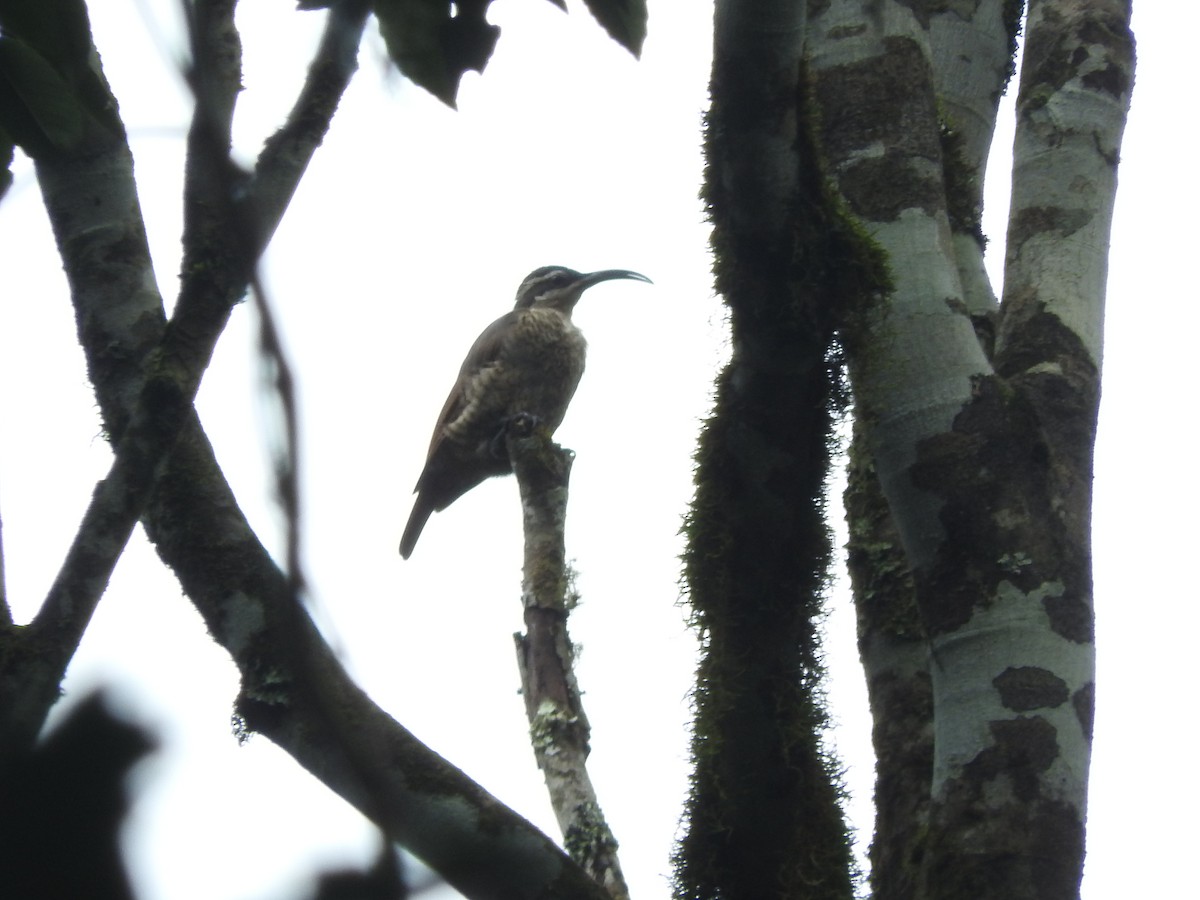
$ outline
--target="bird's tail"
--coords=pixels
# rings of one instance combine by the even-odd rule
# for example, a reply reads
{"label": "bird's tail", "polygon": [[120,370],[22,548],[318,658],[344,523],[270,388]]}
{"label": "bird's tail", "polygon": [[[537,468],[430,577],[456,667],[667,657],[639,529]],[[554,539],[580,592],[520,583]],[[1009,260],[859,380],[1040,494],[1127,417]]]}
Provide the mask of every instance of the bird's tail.
{"label": "bird's tail", "polygon": [[422,496],[418,495],[403,534],[399,547],[400,556],[407,560],[410,556],[433,510],[433,506],[428,503]]}

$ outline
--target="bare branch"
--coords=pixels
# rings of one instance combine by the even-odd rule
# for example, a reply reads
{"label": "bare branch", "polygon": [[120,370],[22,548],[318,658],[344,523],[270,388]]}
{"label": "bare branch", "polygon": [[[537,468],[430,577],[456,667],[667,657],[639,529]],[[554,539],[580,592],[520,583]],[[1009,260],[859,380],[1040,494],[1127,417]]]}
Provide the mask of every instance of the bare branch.
{"label": "bare branch", "polygon": [[270,387],[278,398],[284,431],[273,448],[276,488],[279,502],[283,509],[286,525],[285,570],[293,596],[300,597],[305,584],[300,549],[300,515],[298,415],[294,382],[276,325],[271,305],[260,280],[255,276],[250,292],[259,315],[259,350],[265,377],[270,380]]}
{"label": "bare branch", "polygon": [[170,561],[215,639],[231,653],[243,677],[237,710],[245,728],[265,735],[377,824],[390,839],[409,848],[465,895],[473,898],[558,896],[601,899],[605,896],[548,838],[414,738],[370,700],[349,677],[297,602],[287,581],[245,522],[227,485],[218,477],[211,451],[194,426],[174,454],[147,516],[148,530],[164,558]]}
{"label": "bare branch", "polygon": [[522,592],[527,633],[514,635],[523,693],[535,756],[541,768],[567,851],[615,899],[629,896],[617,855],[617,843],[606,822],[586,768],[590,731],[573,667],[574,653],[567,629],[567,619],[574,598],[568,596],[569,578],[565,561],[565,523],[569,476],[574,454],[553,443],[541,432],[519,434],[517,427],[510,427],[506,443],[521,492],[525,537],[524,574]]}
{"label": "bare branch", "polygon": [[278,225],[310,160],[326,134],[334,112],[357,67],[357,53],[364,29],[369,6],[364,0],[349,0],[333,5],[329,12],[325,30],[303,87],[284,125],[267,140],[257,162],[250,192],[255,212],[258,243],[265,248]]}
{"label": "bare branch", "polygon": [[[256,246],[264,250],[279,223],[309,162],[328,130],[334,112],[357,67],[357,53],[369,7],[365,1],[353,0],[331,7],[323,35],[307,77],[285,124],[267,141],[259,157],[249,189],[254,229],[251,239]],[[279,398],[285,425],[283,445],[276,454],[277,489],[287,522],[286,568],[294,594],[299,595],[303,582],[299,536],[298,445],[296,405],[291,372],[282,349],[271,308],[261,284],[256,279],[251,293],[260,316],[260,348]]]}
{"label": "bare branch", "polygon": [[[9,660],[0,689],[4,711],[3,731],[5,744],[21,747],[32,742],[59,693],[59,684],[152,491],[157,470],[170,451],[191,408],[194,393],[182,393],[173,373],[159,371],[146,382],[142,401],[118,446],[108,475],[98,484],[72,545],[42,607],[22,635],[21,652]],[[22,661],[16,670],[9,668],[18,656]]]}
{"label": "bare branch", "polygon": [[[99,486],[48,597],[31,625],[8,633],[0,671],[0,731],[8,748],[31,743],[59,693],[59,684],[147,497],[149,481],[179,419],[152,421],[183,389],[164,368],[146,362],[163,334],[165,319],[155,282],[132,174],[132,160],[127,143],[108,134],[76,156],[37,160],[37,174],[75,303],[79,339],[88,352],[88,372],[100,398],[103,422],[118,451],[107,479]],[[132,438],[124,439],[140,402],[144,408]],[[156,371],[152,387],[142,383],[143,366]]]}
{"label": "bare branch", "polygon": [[[58,695],[59,684],[152,491],[159,470],[192,412],[193,399],[231,306],[229,282],[254,259],[224,268],[196,265],[196,246],[231,240],[221,223],[231,219],[228,170],[212,160],[228,160],[228,131],[240,76],[239,45],[232,21],[232,2],[197,4],[191,21],[197,106],[189,141],[187,203],[192,265],[185,264],[184,287],[172,322],[160,331],[160,346],[142,356],[138,366],[119,370],[133,383],[120,385],[120,396],[138,398],[127,407],[109,405],[105,417],[116,452],[108,474],[96,489],[75,538],[42,607],[14,647],[0,683],[0,696],[5,698],[4,739],[9,747],[31,743]],[[96,332],[86,326],[92,320],[117,325],[113,311],[87,309],[86,300],[109,298],[94,285],[114,281],[108,254],[91,258],[79,251],[132,236],[127,246],[109,249],[119,260],[133,259],[135,265],[119,269],[144,273],[149,267],[149,254],[136,202],[122,212],[117,204],[79,204],[75,192],[84,171],[111,170],[115,195],[134,194],[128,145],[122,141],[113,146],[90,147],[76,159],[39,160],[39,176],[78,305],[82,343]],[[139,347],[127,334],[109,332],[100,354],[89,354],[89,369],[99,397],[113,372],[105,370],[103,359],[115,347]],[[144,288],[133,292],[140,326],[147,312],[161,324],[161,301],[154,311]]]}

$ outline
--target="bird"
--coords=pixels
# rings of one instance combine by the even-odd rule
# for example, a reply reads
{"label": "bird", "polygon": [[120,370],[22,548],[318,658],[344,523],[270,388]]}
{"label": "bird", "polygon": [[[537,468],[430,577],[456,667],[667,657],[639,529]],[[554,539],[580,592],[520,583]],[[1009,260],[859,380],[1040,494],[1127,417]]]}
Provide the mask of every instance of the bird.
{"label": "bird", "polygon": [[604,281],[627,279],[653,283],[644,274],[624,269],[607,269],[585,274],[562,266],[543,266],[528,274],[517,290],[514,309],[494,321],[478,336],[467,355],[439,416],[429,446],[426,462],[413,492],[417,495],[399,546],[400,555],[408,560],[432,512],[443,510],[485,479],[513,472],[503,436],[509,423],[524,416],[551,436],[562,421],[584,371],[587,341],[571,319],[572,311],[585,290]]}

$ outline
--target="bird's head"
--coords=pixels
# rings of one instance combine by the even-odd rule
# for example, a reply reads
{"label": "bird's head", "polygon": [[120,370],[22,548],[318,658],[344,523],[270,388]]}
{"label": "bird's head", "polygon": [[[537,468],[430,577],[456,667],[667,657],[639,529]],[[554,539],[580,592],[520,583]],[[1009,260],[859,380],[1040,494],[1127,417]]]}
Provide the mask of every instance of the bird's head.
{"label": "bird's head", "polygon": [[627,270],[614,269],[585,273],[559,266],[546,266],[535,270],[524,279],[517,293],[514,309],[551,308],[569,315],[585,289],[603,281],[619,279],[629,279],[652,283],[649,278],[639,273]]}

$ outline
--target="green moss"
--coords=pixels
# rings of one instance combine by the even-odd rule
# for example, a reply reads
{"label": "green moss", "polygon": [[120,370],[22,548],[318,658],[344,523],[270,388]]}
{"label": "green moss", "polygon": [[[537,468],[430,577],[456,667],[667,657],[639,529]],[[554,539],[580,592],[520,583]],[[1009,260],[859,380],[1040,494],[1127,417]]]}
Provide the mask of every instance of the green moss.
{"label": "green moss", "polygon": [[1005,80],[1005,86],[1016,72],[1017,61],[1018,42],[1022,32],[1022,25],[1025,8],[1025,0],[1005,0],[1002,10],[1002,21],[1008,37],[1009,52]]}
{"label": "green moss", "polygon": [[675,856],[677,898],[797,896],[846,899],[854,894],[849,837],[839,804],[843,792],[839,766],[821,743],[828,721],[819,633],[832,553],[823,499],[837,420],[847,403],[842,361],[844,347],[858,340],[867,309],[891,288],[883,254],[843,205],[825,176],[814,138],[813,102],[804,77],[790,95],[799,119],[797,192],[788,199],[792,212],[784,234],[764,234],[737,204],[746,202],[718,173],[744,170],[736,156],[746,148],[733,139],[740,100],[724,95],[714,74],[714,97],[705,135],[709,169],[703,195],[713,224],[714,277],[730,313],[734,353],[717,380],[714,410],[702,429],[697,449],[694,498],[684,523],[683,585],[703,648],[694,692],[693,771],[686,831]]}
{"label": "green moss", "polygon": [[987,241],[982,229],[982,196],[977,169],[966,161],[961,133],[955,129],[946,117],[939,116],[939,130],[944,184],[948,219],[953,232],[970,235],[978,244],[981,250],[986,248]]}

